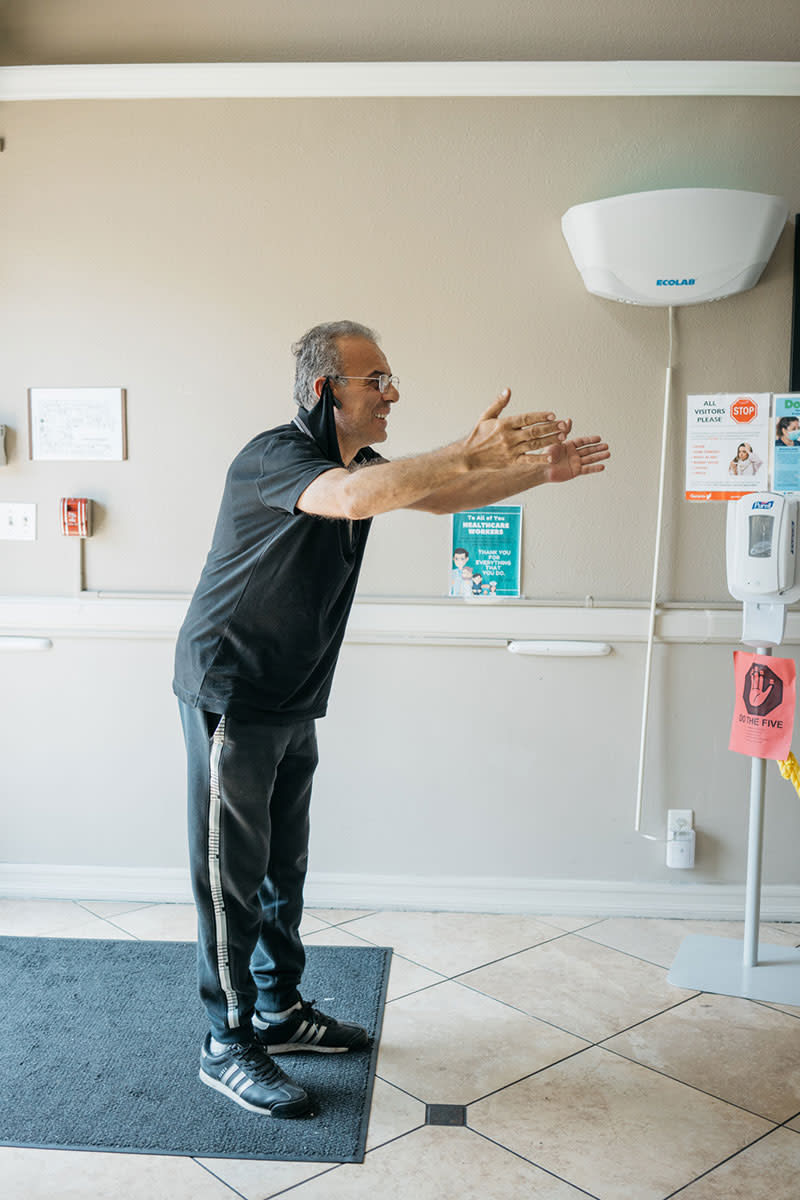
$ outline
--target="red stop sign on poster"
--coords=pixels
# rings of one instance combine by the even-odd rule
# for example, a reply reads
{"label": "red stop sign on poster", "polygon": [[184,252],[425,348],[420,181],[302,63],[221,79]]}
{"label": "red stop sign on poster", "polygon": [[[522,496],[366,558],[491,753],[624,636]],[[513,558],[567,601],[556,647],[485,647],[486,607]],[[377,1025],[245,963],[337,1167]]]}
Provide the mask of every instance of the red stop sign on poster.
{"label": "red stop sign on poster", "polygon": [[786,760],[790,752],[795,710],[795,665],[794,660],[734,651],[735,701],[729,749],[753,757]]}
{"label": "red stop sign on poster", "polygon": [[750,397],[740,396],[734,402],[731,406],[730,412],[733,419],[740,423],[748,423],[754,419],[758,412],[758,406]]}

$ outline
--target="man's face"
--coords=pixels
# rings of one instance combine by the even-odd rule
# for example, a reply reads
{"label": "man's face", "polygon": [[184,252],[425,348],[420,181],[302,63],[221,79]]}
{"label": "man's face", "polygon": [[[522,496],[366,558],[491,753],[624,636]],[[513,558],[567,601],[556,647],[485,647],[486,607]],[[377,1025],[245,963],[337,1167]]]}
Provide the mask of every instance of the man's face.
{"label": "man's face", "polygon": [[453,557],[455,567],[460,571],[466,563],[468,555],[462,552],[463,553],[455,553]]}
{"label": "man's face", "polygon": [[387,420],[392,406],[399,398],[397,390],[391,385],[383,395],[378,391],[377,380],[381,374],[391,374],[389,363],[380,348],[371,340],[353,337],[339,338],[340,369],[339,374],[347,378],[346,382],[335,381],[333,385],[334,395],[342,406],[334,412],[339,440],[355,451],[360,447],[387,440]]}

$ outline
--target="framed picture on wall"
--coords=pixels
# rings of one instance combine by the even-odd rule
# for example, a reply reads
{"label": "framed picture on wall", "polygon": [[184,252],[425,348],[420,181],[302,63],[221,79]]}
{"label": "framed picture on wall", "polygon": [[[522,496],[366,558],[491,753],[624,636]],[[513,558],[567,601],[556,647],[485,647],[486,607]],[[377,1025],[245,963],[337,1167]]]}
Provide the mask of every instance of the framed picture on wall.
{"label": "framed picture on wall", "polygon": [[57,388],[29,388],[28,395],[29,459],[35,460],[66,461],[121,461],[127,459],[126,389],[113,387],[61,387]]}

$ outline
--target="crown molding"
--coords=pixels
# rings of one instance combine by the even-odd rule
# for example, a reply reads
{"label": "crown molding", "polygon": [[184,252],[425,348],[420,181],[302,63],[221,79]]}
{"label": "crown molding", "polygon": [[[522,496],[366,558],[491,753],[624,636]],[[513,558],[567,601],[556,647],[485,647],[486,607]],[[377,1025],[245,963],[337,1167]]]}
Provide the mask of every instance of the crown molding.
{"label": "crown molding", "polygon": [[0,101],[116,99],[454,97],[560,97],[717,95],[722,96],[800,96],[800,62],[710,61],[678,61],[558,62],[401,62],[189,63],[0,66]]}

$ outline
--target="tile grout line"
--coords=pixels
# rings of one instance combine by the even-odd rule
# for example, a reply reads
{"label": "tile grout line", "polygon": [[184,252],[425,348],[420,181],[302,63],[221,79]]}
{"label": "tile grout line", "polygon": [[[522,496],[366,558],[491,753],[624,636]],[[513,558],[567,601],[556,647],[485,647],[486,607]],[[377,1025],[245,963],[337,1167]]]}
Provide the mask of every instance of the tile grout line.
{"label": "tile grout line", "polygon": [[[97,919],[102,921],[107,924],[112,928],[127,935],[127,936],[139,941],[144,940],[139,937],[115,922],[112,918],[92,913],[90,909],[86,908],[84,902],[78,901],[74,902],[85,911]],[[138,908],[130,910],[130,912],[137,912],[159,906],[156,904],[143,904]],[[119,916],[124,916],[129,914],[116,914]]]}
{"label": "tile grout line", "polygon": [[[416,995],[446,982],[453,982],[462,987],[530,1017],[531,1015],[507,1002],[482,992],[475,986],[462,982],[463,976],[507,960],[521,954],[572,935],[565,931],[542,942],[534,943],[521,949],[487,962],[472,966],[463,971],[451,975],[447,975],[427,964],[393,950],[393,956],[420,968],[438,975],[439,979],[422,987],[406,992],[387,1001],[388,1004],[412,995]],[[571,1032],[541,1018],[534,1018],[566,1033]],[[368,939],[360,938],[366,942]],[[373,945],[378,943],[367,943]]]}
{"label": "tile grout line", "polygon": [[[396,956],[424,970],[430,971],[440,976],[442,981],[449,981],[458,982],[461,977],[472,972],[477,971],[504,961],[508,959],[535,949],[540,946],[548,945],[556,941],[573,936],[577,931],[560,930],[553,926],[553,936],[524,946],[519,949],[493,959],[473,965],[463,970],[449,975],[434,967],[393,949]],[[348,929],[347,932],[370,945],[381,945],[360,934],[354,933]],[[328,928],[343,928],[348,924],[357,923],[362,917],[350,919],[337,925],[332,925]],[[583,929],[590,928],[595,924],[601,924],[605,918],[601,918],[591,923],[579,928]],[[381,915],[380,910],[376,910],[376,913],[367,914],[363,915]],[[314,932],[322,933],[326,930],[319,930]],[[541,922],[546,925],[546,920]],[[422,987],[419,991],[426,990]],[[309,910],[313,916],[313,910]],[[430,984],[429,986],[435,986],[435,984]]]}
{"label": "tile grout line", "polygon": [[800,1020],[800,1011],[796,1012],[788,1012],[785,1008],[775,1007],[775,1004],[781,1002],[771,1002],[755,999],[748,997],[742,997],[748,999],[750,1003],[756,1004],[769,1010],[779,1012],[787,1016]]}
{"label": "tile grout line", "polygon": [[[671,970],[673,964],[666,965],[647,958],[640,954],[635,954],[629,950],[625,950],[617,946],[610,945],[604,942],[585,936],[583,929],[575,931],[575,936],[579,937],[583,940],[616,952],[624,955],[630,958],[659,968],[668,972]],[[690,923],[700,923],[700,921],[694,922],[690,918],[686,920]],[[622,918],[624,919],[635,920],[648,918]],[[771,945],[781,946],[781,943],[768,943]],[[690,932],[687,932],[686,936],[691,936]]]}
{"label": "tile grout line", "polygon": [[[594,1048],[610,1053],[623,1060],[631,1063],[663,1078],[668,1079],[707,1097],[734,1108],[756,1118],[770,1123],[773,1127],[768,1133],[781,1126],[782,1122],[775,1121],[736,1102],[714,1094],[694,1084],[689,1083],[651,1065],[629,1057],[605,1045],[597,1044]],[[793,1120],[790,1116],[787,1120]]]}
{"label": "tile grout line", "polygon": [[597,1040],[593,1044],[599,1047],[603,1047],[605,1042],[629,1032],[657,1018],[673,1012],[677,1009],[686,1005],[706,994],[700,990],[682,998],[675,1003],[648,1015],[626,1027]]}
{"label": "tile grout line", "polygon": [[520,949],[498,957],[480,965],[456,973],[448,978],[456,982],[466,975],[501,963],[544,946],[550,945],[557,941],[576,936],[572,932],[562,931],[553,936],[523,947]]}
{"label": "tile grout line", "polygon": [[[365,1157],[377,1150],[385,1147],[425,1128],[430,1127],[425,1123],[423,1123],[401,1133],[388,1138],[383,1142],[371,1147],[365,1151]],[[356,1166],[361,1164],[352,1164]]]}
{"label": "tile grout line", "polygon": [[[556,1060],[526,1075],[508,1083],[468,1103],[467,1108],[535,1076],[594,1048],[611,1053],[622,1060],[650,1071],[655,1074],[689,1088],[721,1103],[726,1104],[761,1120],[768,1121],[775,1129],[795,1119],[792,1115],[781,1122],[776,1122],[762,1114],[746,1108],[742,1105],[712,1093],[640,1061],[629,1057],[606,1045],[604,1043],[661,1016],[687,1004],[705,994],[701,992],[685,998],[669,1008],[655,1013],[628,1027],[595,1042],[587,1041],[586,1045],[572,1053]],[[574,1037],[580,1036],[553,1024],[553,1027]],[[513,1009],[529,1017],[532,1016],[518,1009]],[[533,1017],[534,1021],[542,1018]],[[502,1001],[496,1001],[502,1004],[507,1003]],[[387,1079],[383,1082],[392,1082]]]}
{"label": "tile grout line", "polygon": [[587,1038],[553,1022],[543,1017],[538,1016],[518,1007],[510,1002],[481,991],[474,986],[454,979],[448,981],[453,982],[464,989],[520,1014],[531,1020],[540,1023],[565,1034],[585,1042],[587,1048],[596,1044],[591,1038]]}
{"label": "tile grout line", "polygon": [[197,1157],[189,1156],[191,1161],[197,1166],[219,1182],[228,1189],[235,1196],[240,1198],[240,1200],[248,1200],[248,1198],[229,1183],[218,1175],[208,1167]]}
{"label": "tile grout line", "polygon": [[394,1088],[398,1091],[421,1104],[426,1105],[427,1103],[418,1096],[383,1076],[379,1075],[376,1070],[375,1078],[388,1085]]}
{"label": "tile grout line", "polygon": [[[540,1022],[569,1035],[580,1039],[591,1045],[599,1045],[606,1039],[602,1038],[595,1041],[562,1026],[541,1016],[520,1008],[510,1002],[482,991],[474,985],[464,982],[456,976],[451,981],[466,989],[522,1014],[533,1020]],[[658,1016],[663,1015],[703,994],[702,992],[696,992],[689,996],[678,1000],[675,1004],[659,1010],[626,1027],[609,1034],[607,1038],[618,1036]]]}
{"label": "tile grout line", "polygon": [[610,1052],[621,1058],[692,1089],[722,1103],[728,1104],[744,1112],[770,1122],[777,1128],[796,1118],[790,1116],[781,1123],[734,1102],[724,1098],[659,1069],[621,1052],[605,1044],[631,1031],[694,1001],[703,996],[714,995],[714,993],[698,992],[675,1005],[654,1014],[593,1044],[596,1048]]}
{"label": "tile grout line", "polygon": [[700,1180],[716,1171],[727,1163],[737,1158],[745,1152],[765,1139],[773,1134],[779,1126],[774,1127],[739,1149],[693,1179],[667,1195],[663,1200],[672,1200],[673,1197],[678,1196],[688,1188],[692,1186]]}
{"label": "tile grout line", "polygon": [[318,915],[319,911],[311,907],[306,910],[304,907],[304,912],[313,917],[324,922],[330,928],[338,928],[350,923],[352,923],[370,916],[379,915],[380,910],[374,910],[363,912],[359,912],[359,915],[355,917],[348,917],[341,921],[335,922],[328,921],[327,918]]}
{"label": "tile grout line", "polygon": [[359,1165],[355,1164],[334,1163],[328,1164],[326,1169],[294,1184],[291,1184],[274,1192],[269,1192],[264,1198],[264,1200],[275,1200],[275,1198],[285,1195],[319,1179],[337,1170],[346,1165]]}
{"label": "tile grout line", "polygon": [[528,1080],[570,1060],[577,1057],[596,1046],[590,1043],[577,1050],[524,1075],[468,1102],[464,1107],[468,1109],[473,1105],[480,1103],[508,1089]]}
{"label": "tile grout line", "polygon": [[593,1200],[601,1200],[595,1194],[590,1192],[571,1181],[542,1166],[542,1165],[514,1150],[486,1134],[467,1125],[470,1132],[539,1170]]}

